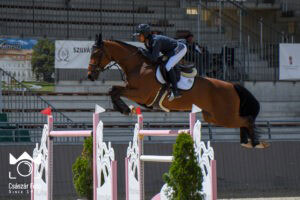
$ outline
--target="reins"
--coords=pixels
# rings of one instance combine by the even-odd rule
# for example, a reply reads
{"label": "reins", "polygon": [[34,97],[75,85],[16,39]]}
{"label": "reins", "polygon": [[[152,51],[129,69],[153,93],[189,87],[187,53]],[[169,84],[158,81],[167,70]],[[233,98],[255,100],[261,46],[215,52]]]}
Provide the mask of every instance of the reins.
{"label": "reins", "polygon": [[[120,66],[117,64],[121,62],[121,61],[125,61],[138,53],[138,50],[134,52],[128,56],[125,57],[121,59],[117,62],[118,61],[114,61],[110,64],[104,68],[99,67],[99,65],[95,64],[90,64],[88,65],[95,66],[96,66],[94,71],[98,71],[103,72],[113,67],[113,66],[117,66],[117,68],[120,73],[122,81],[126,81],[125,80],[124,76],[125,78],[124,72]],[[104,53],[106,57],[107,55],[104,48],[103,49],[103,53]]]}

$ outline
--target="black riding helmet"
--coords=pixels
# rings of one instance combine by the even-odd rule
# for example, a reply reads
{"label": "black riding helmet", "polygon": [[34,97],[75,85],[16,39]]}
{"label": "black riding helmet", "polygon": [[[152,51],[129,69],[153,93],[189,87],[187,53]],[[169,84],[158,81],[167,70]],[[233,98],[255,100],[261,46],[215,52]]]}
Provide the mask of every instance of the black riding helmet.
{"label": "black riding helmet", "polygon": [[151,33],[150,26],[147,24],[139,24],[137,28],[136,33],[134,33],[134,37],[135,36],[142,34],[145,36],[146,39]]}

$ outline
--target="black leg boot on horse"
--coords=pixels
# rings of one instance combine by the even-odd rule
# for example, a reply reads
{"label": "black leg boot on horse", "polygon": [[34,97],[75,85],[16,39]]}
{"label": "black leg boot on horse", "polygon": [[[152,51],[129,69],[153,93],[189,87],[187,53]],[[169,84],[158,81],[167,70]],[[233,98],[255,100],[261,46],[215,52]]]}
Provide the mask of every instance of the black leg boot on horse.
{"label": "black leg boot on horse", "polygon": [[250,129],[245,127],[241,127],[240,130],[240,142],[241,146],[245,147],[246,148],[263,148],[267,147],[267,144],[259,141],[259,136],[258,134],[259,132],[255,126],[251,128]]}
{"label": "black leg boot on horse", "polygon": [[241,146],[248,148],[252,148],[253,147],[248,145],[253,145],[249,142],[251,142],[250,139],[247,138],[250,138],[249,132],[247,128],[245,127],[241,127],[240,130],[240,142]]}
{"label": "black leg boot on horse", "polygon": [[169,101],[173,101],[174,99],[179,98],[182,96],[179,90],[178,91],[177,82],[176,74],[174,68],[171,68],[168,72],[168,76],[170,81],[172,85],[172,90],[171,94],[170,94],[168,99]]}

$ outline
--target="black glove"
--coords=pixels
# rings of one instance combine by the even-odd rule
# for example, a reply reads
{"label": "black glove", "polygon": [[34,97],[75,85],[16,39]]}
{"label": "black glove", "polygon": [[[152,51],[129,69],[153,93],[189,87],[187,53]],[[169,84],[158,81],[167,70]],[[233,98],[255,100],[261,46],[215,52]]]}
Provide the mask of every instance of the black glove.
{"label": "black glove", "polygon": [[140,52],[143,56],[147,57],[147,55],[146,50],[140,47],[138,47],[138,52]]}
{"label": "black glove", "polygon": [[157,64],[163,64],[164,63],[163,58],[163,56],[159,56],[159,58],[157,60]]}
{"label": "black glove", "polygon": [[164,62],[168,61],[169,57],[168,59],[168,56],[163,55],[162,58],[163,63]]}

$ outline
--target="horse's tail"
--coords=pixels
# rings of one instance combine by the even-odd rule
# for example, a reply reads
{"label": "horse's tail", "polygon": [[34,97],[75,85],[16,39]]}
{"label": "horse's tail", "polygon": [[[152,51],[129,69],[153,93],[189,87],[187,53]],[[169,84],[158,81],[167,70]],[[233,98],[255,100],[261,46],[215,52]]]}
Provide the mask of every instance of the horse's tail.
{"label": "horse's tail", "polygon": [[240,116],[245,117],[250,117],[253,121],[254,124],[256,118],[259,113],[260,109],[260,104],[256,98],[244,87],[239,84],[234,84],[234,87],[238,94],[240,99],[240,107],[239,112]]}

